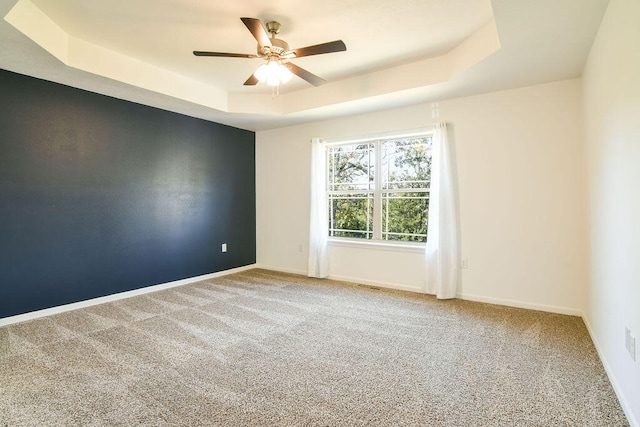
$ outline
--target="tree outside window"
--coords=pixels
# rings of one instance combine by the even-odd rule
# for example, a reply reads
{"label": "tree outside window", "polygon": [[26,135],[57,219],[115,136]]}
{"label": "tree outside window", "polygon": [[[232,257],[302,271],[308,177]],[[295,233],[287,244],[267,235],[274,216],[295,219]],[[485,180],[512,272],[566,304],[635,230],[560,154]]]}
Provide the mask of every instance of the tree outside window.
{"label": "tree outside window", "polygon": [[337,145],[328,147],[327,175],[328,179],[327,192],[329,211],[329,237],[336,237],[391,241],[426,242],[429,199],[429,186],[431,170],[431,134],[407,138],[395,138]]}

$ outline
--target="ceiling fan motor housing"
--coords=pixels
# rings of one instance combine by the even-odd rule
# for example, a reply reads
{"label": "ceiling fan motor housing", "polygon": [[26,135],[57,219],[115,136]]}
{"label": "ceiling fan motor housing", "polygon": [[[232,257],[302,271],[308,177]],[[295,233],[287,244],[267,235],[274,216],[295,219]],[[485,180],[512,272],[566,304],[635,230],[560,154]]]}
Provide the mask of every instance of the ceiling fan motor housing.
{"label": "ceiling fan motor housing", "polygon": [[[276,54],[279,56],[289,50],[289,44],[284,41],[280,39],[275,38],[271,38],[270,40],[272,45],[270,49],[269,49],[272,54]],[[260,50],[260,47],[257,48]]]}
{"label": "ceiling fan motor housing", "polygon": [[283,40],[277,38],[274,36],[280,32],[281,24],[275,21],[271,21],[266,23],[267,30],[271,35],[270,41],[272,46],[271,47],[258,45],[257,50],[258,55],[267,58],[274,55],[280,56],[286,52],[290,50],[288,43]]}

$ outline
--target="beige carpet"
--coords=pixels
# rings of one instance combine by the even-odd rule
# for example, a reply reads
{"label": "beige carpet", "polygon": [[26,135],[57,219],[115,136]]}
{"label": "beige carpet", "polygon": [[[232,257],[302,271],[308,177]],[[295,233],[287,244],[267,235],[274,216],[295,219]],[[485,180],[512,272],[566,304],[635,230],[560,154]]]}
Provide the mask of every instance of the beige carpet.
{"label": "beige carpet", "polygon": [[0,328],[0,426],[533,426],[628,426],[581,318],[456,300],[443,302],[432,297],[319,280],[259,270],[234,275]]}

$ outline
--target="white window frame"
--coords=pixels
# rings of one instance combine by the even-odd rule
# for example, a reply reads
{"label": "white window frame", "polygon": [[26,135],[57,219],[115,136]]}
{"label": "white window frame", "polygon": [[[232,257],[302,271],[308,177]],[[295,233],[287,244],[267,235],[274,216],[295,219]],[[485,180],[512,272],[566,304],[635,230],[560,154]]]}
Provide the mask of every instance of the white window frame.
{"label": "white window frame", "polygon": [[[423,251],[426,244],[425,242],[413,242],[390,240],[382,239],[382,204],[380,203],[373,210],[373,238],[369,239],[356,237],[342,237],[329,235],[328,240],[329,244],[333,246],[355,246],[373,249],[382,249],[395,251],[399,250],[404,252]],[[325,145],[327,148],[335,146],[346,145],[361,144],[394,139],[402,139],[414,137],[433,137],[433,127],[428,127],[404,131],[383,133],[351,138],[346,138],[326,140]],[[374,200],[382,201],[382,193],[394,192],[395,189],[383,189],[381,177],[382,172],[381,163],[381,149],[377,148],[374,151],[376,158],[375,181],[376,185],[372,192],[374,195]],[[326,197],[329,198],[329,176],[327,173],[326,182]],[[329,150],[327,150],[327,170],[329,166]],[[402,192],[402,188],[395,191]],[[428,194],[429,190],[423,191]]]}

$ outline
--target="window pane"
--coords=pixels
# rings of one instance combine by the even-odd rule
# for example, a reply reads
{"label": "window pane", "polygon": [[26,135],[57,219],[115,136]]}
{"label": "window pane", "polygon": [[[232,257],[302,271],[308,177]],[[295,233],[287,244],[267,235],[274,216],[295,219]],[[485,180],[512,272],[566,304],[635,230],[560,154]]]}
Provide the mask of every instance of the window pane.
{"label": "window pane", "polygon": [[426,242],[429,199],[429,194],[425,192],[407,192],[403,193],[382,193],[382,219],[383,223],[382,238],[386,240]]}
{"label": "window pane", "polygon": [[360,190],[369,190],[374,188],[374,165],[375,161],[374,148],[373,144],[367,143],[330,147],[328,151],[328,175],[329,191]]}
{"label": "window pane", "polygon": [[426,137],[401,139],[384,141],[382,147],[382,188],[387,189],[416,188],[429,188],[431,164],[431,136]]}
{"label": "window pane", "polygon": [[373,235],[373,194],[349,194],[329,195],[329,235],[339,237],[355,237],[359,238],[372,239]]}

